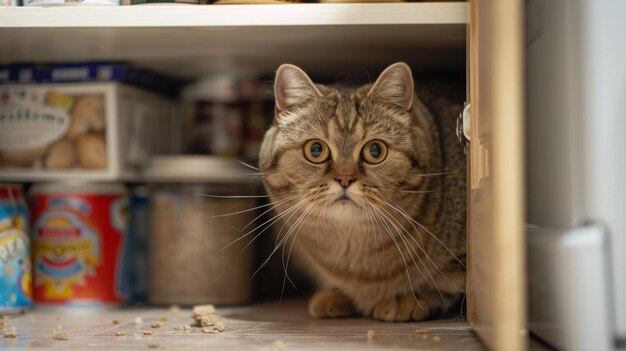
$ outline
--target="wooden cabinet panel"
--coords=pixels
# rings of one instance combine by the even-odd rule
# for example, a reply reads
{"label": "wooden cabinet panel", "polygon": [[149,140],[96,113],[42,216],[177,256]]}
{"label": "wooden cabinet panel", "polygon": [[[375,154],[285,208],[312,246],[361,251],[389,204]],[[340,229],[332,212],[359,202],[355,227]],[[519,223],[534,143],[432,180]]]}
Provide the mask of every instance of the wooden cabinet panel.
{"label": "wooden cabinet panel", "polygon": [[470,188],[469,237],[468,300],[470,321],[487,345],[492,349],[512,351],[526,349],[525,326],[525,297],[523,219],[523,157],[522,153],[523,119],[523,5],[521,0],[471,0],[470,5],[470,27],[469,42],[471,123],[470,130]]}

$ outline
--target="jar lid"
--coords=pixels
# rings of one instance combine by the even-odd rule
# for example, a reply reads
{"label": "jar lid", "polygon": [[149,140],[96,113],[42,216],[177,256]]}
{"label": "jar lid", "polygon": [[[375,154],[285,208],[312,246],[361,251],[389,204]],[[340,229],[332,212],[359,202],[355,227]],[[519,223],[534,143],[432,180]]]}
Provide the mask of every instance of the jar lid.
{"label": "jar lid", "polygon": [[256,170],[246,167],[236,160],[215,156],[191,155],[177,155],[175,156],[156,156],[151,159],[144,171],[144,178],[149,182],[182,182],[205,183],[226,183],[233,184],[242,183],[251,184],[258,183],[260,178]]}
{"label": "jar lid", "polygon": [[126,194],[126,189],[123,184],[112,182],[95,182],[83,180],[70,180],[66,181],[49,182],[39,183],[35,183],[30,189],[29,194],[33,195],[49,193],[73,193],[96,194],[110,195],[111,194]]}

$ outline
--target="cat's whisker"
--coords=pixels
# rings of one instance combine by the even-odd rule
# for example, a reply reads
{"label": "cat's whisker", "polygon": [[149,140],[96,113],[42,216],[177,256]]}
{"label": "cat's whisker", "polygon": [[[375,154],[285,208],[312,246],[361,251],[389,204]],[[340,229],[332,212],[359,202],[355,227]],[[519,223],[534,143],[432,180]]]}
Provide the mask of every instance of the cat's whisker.
{"label": "cat's whisker", "polygon": [[442,172],[424,173],[419,174],[415,174],[415,176],[422,177],[437,176],[446,175],[450,175],[455,173],[457,171],[444,171]]}
{"label": "cat's whisker", "polygon": [[389,201],[389,206],[393,209],[400,213],[402,215],[407,219],[417,225],[425,231],[434,239],[446,249],[465,269],[465,264],[453,253],[451,249],[426,227],[409,216],[406,212],[399,208],[395,206],[390,202]]}
{"label": "cat's whisker", "polygon": [[267,198],[271,196],[269,195],[216,195],[199,193],[195,193],[195,195],[200,196],[211,198],[222,199],[244,199],[263,198]]}
{"label": "cat's whisker", "polygon": [[[269,224],[258,233],[253,238],[246,246],[246,248],[254,242],[259,236],[273,225],[284,217],[291,213],[290,217],[287,220],[296,212],[299,207],[303,206],[307,199],[302,199],[302,200],[291,206],[287,209],[275,216],[271,218],[267,221],[253,229],[247,233],[252,233],[263,226],[269,222]],[[283,226],[284,228],[284,223]]]}
{"label": "cat's whisker", "polygon": [[241,250],[243,251],[253,242],[274,223],[279,220],[283,214],[290,210],[297,205],[304,202],[306,200],[301,200],[301,201],[290,207],[283,212],[279,213],[263,223],[234,240],[222,248],[222,251],[227,248],[241,240],[247,237],[253,233],[258,229],[262,228],[265,225],[269,223],[266,227],[253,237],[252,240]]}
{"label": "cat's whisker", "polygon": [[[300,223],[293,239],[291,242],[290,248],[288,252],[286,264],[284,258],[284,250],[287,245],[283,245],[282,255],[283,261],[283,266],[286,278],[288,278],[296,290],[297,288],[291,279],[289,277],[288,272],[288,268],[293,247],[304,222],[313,210],[318,204],[320,200],[319,200],[313,204],[308,208],[304,212],[303,217]],[[281,293],[281,302],[284,293],[285,279],[283,282],[283,290]]]}
{"label": "cat's whisker", "polygon": [[[271,258],[273,256],[289,237],[290,236],[286,235],[282,237],[278,243],[276,243],[275,247],[270,254],[253,274],[252,277],[255,277],[261,269],[265,267]],[[283,226],[277,235],[277,237],[280,237],[280,233],[282,232],[282,228],[284,228],[284,224]],[[300,204],[296,210],[304,205]],[[300,202],[307,200],[308,199],[304,199]],[[289,217],[290,218],[294,215],[292,214],[293,215]],[[289,219],[288,218],[287,221],[286,220],[287,223]]]}
{"label": "cat's whisker", "polygon": [[[407,237],[411,239],[417,246],[422,252],[429,262],[439,273],[443,275],[443,273],[438,267],[432,260],[424,248],[407,229],[403,226],[399,222],[394,216],[382,207],[382,208],[390,217],[394,219],[407,235]],[[419,229],[410,221],[407,223],[411,226],[415,233],[419,233]],[[384,205],[391,206],[387,201]],[[421,257],[417,257],[421,260]]]}
{"label": "cat's whisker", "polygon": [[[434,279],[427,268],[418,252],[415,249],[408,241],[404,235],[402,231],[406,232],[408,237],[412,238],[412,236],[397,220],[387,211],[382,207],[378,210],[387,220],[394,228],[403,242],[408,251],[411,258],[414,264],[424,279],[424,280],[428,280],[426,276],[419,266],[415,260],[415,256],[416,256],[426,271],[428,277],[434,284]],[[417,244],[427,258],[429,258],[428,255],[419,244]],[[389,216],[388,218],[382,211],[385,211]]]}
{"label": "cat's whisker", "polygon": [[[371,227],[376,225],[376,223],[371,212],[366,203],[366,206],[364,206],[364,213],[367,215],[368,219],[368,223],[372,223],[371,224],[367,226],[368,230],[368,235],[370,232],[370,228],[373,234],[375,247],[376,249],[376,253],[377,257],[379,255],[379,251],[378,250],[380,245],[378,243],[378,239],[379,235],[381,235],[379,230],[375,230],[378,228],[374,228],[372,229]],[[383,251],[384,249],[384,243],[381,237],[381,243],[383,246]],[[383,253],[384,255],[384,250]]]}
{"label": "cat's whisker", "polygon": [[282,204],[291,200],[297,197],[297,195],[294,195],[294,196],[283,199],[282,200],[271,203],[273,206],[270,208],[264,211],[256,217],[245,226],[242,229],[242,231],[247,229],[248,227],[254,223],[260,218],[269,212],[276,208]]}
{"label": "cat's whisker", "polygon": [[324,206],[320,215],[318,216],[315,228],[315,235],[318,251],[319,254],[321,251],[319,243],[319,232],[318,234],[320,220],[323,216],[327,205],[324,205]]}
{"label": "cat's whisker", "polygon": [[[271,202],[266,204],[265,204],[247,209],[246,210],[242,210],[230,213],[215,215],[208,218],[217,218],[231,216],[248,212],[253,211],[270,206],[274,205],[275,203],[276,202]],[[286,199],[282,202],[287,201]],[[246,228],[244,226],[244,228],[242,230]]]}
{"label": "cat's whisker", "polygon": [[381,216],[380,210],[373,206],[371,208],[375,211],[374,214],[378,213],[377,215],[381,220],[381,222],[386,230],[389,236],[393,242],[397,249],[400,255],[405,268],[408,283],[413,296],[416,302],[418,302],[418,300],[413,287],[409,268],[407,262],[397,241],[395,237],[392,233],[388,225],[385,221]]}
{"label": "cat's whisker", "polygon": [[437,190],[418,190],[412,191],[398,190],[399,192],[406,193],[423,194],[428,193],[432,193],[436,191]]}
{"label": "cat's whisker", "polygon": [[251,165],[241,160],[238,160],[238,161],[241,165],[245,166],[254,170],[261,171],[261,169],[257,167]]}
{"label": "cat's whisker", "polygon": [[[406,238],[400,229],[407,233],[407,237],[411,238],[422,252],[429,262],[440,275],[443,275],[443,273],[432,260],[428,254],[425,250],[415,239],[412,234],[393,217],[383,206],[381,209],[382,210],[389,215],[388,219],[390,222],[394,221],[398,224],[395,227],[400,237],[403,241],[408,250],[413,252],[418,258],[421,264],[426,271],[426,273],[430,279],[434,288],[436,289],[444,305],[446,304],[445,298],[439,289],[435,282],[434,278],[430,272],[419,254]],[[426,279],[422,271],[417,264],[413,255],[410,255],[414,263],[426,281]]]}

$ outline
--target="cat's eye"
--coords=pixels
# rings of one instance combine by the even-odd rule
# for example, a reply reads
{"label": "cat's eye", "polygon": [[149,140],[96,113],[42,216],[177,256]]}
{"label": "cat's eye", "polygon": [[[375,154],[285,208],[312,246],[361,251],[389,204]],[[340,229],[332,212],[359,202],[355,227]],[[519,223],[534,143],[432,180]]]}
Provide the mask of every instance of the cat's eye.
{"label": "cat's eye", "polygon": [[309,141],[305,145],[304,150],[304,154],[307,160],[314,163],[321,163],[327,160],[329,156],[330,152],[328,146],[322,141],[318,139],[314,139]]}
{"label": "cat's eye", "polygon": [[371,164],[376,164],[382,162],[385,158],[387,154],[387,147],[385,143],[379,140],[372,140],[364,145],[361,155],[364,161]]}

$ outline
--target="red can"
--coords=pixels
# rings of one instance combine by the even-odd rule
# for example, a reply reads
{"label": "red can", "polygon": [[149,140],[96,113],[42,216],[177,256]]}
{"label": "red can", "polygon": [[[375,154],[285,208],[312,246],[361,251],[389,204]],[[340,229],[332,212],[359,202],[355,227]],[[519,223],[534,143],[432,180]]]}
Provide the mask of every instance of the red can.
{"label": "red can", "polygon": [[125,270],[124,260],[126,244],[126,235],[129,212],[127,193],[123,185],[115,183],[83,183],[77,184],[65,183],[34,184],[29,197],[32,225],[34,283],[34,299],[37,304],[60,305],[112,305],[122,303],[126,293]]}

